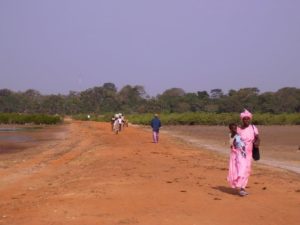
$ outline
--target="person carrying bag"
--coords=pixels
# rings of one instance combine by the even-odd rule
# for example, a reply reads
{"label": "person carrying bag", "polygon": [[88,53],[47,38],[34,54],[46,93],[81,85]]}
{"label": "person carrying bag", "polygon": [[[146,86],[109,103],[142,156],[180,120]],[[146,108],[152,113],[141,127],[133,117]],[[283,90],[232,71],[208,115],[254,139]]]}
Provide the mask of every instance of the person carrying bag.
{"label": "person carrying bag", "polygon": [[253,153],[253,147],[255,147],[254,149],[258,148],[259,146],[260,141],[259,134],[258,130],[255,125],[251,125],[252,115],[249,111],[245,109],[240,115],[241,121],[241,126],[237,128],[237,132],[241,137],[241,138],[245,145],[246,155],[246,160],[243,161],[243,165],[241,166],[245,167],[245,172],[243,175],[243,179],[240,186],[240,195],[243,196],[248,195],[247,191],[246,193],[246,188],[250,174],[251,174],[253,157],[256,157],[255,161],[256,159],[257,161],[257,153]]}

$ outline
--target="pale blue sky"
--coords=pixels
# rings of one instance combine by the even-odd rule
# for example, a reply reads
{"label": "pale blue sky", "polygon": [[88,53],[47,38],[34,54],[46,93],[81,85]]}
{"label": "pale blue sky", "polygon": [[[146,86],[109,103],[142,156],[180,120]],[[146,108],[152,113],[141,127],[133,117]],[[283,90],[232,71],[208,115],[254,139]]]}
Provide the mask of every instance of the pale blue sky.
{"label": "pale blue sky", "polygon": [[70,90],[81,91],[94,86],[101,86],[106,82],[114,82],[119,89],[127,84],[144,86],[147,93],[153,96],[169,88],[176,87],[182,88],[187,92],[193,92],[220,88],[225,91],[247,87],[258,87],[262,92],[275,91],[283,87],[300,87],[300,0],[105,0],[0,0],[0,88],[8,88],[15,91],[23,91],[32,87],[44,94],[68,93]]}

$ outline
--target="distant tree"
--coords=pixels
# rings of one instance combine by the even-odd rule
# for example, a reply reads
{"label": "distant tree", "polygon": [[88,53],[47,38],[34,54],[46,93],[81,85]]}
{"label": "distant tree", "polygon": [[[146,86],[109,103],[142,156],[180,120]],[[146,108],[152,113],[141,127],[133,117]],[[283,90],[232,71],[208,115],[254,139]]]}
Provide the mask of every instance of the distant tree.
{"label": "distant tree", "polygon": [[228,96],[231,97],[235,95],[236,95],[237,91],[233,89],[230,89],[228,92]]}
{"label": "distant tree", "polygon": [[8,89],[0,89],[0,97],[5,97],[13,95],[14,92]]}
{"label": "distant tree", "polygon": [[254,87],[255,88],[244,88],[240,89],[237,93],[237,95],[241,103],[243,104],[244,108],[248,108],[247,109],[252,111],[256,111],[257,108],[258,110],[258,99],[259,89]]}
{"label": "distant tree", "polygon": [[208,112],[219,112],[219,105],[218,104],[214,104],[212,103],[205,106],[205,111]]}
{"label": "distant tree", "polygon": [[[179,107],[180,109],[181,112],[183,108],[185,108],[185,111],[190,111],[194,112],[201,111],[200,101],[198,96],[197,93],[186,93],[183,98],[183,102],[187,105],[185,107],[182,107],[182,105]],[[188,104],[188,108],[187,106]]]}
{"label": "distant tree", "polygon": [[20,112],[21,110],[21,99],[19,95],[8,89],[0,89],[0,112],[10,113],[11,112]]}
{"label": "distant tree", "polygon": [[41,95],[39,91],[33,89],[29,89],[27,90],[22,94],[25,96],[31,99],[35,99],[41,97]]}
{"label": "distant tree", "polygon": [[27,113],[33,113],[40,112],[41,108],[41,104],[43,100],[43,97],[39,91],[33,89],[29,89],[24,92],[25,93],[20,93],[22,99],[23,111]]}
{"label": "distant tree", "polygon": [[177,105],[182,101],[185,94],[185,92],[183,89],[179,88],[170,88],[172,89],[167,89],[167,90],[163,92],[163,94],[158,96],[158,98],[161,103],[161,104],[163,111],[168,112],[175,112],[178,110],[178,106]]}
{"label": "distant tree", "polygon": [[169,97],[180,97],[185,95],[185,91],[183,89],[179,88],[170,88],[172,89],[167,89],[167,90],[163,92],[162,96]]}
{"label": "distant tree", "polygon": [[44,100],[42,103],[41,107],[41,111],[42,113],[53,114],[65,114],[66,110],[65,109],[65,97],[62,95],[48,95],[50,96],[45,96]]}
{"label": "distant tree", "polygon": [[105,83],[102,87],[103,91],[103,95],[101,101],[101,112],[112,112],[119,111],[120,107],[120,104],[118,100],[117,93],[117,89],[114,83]]}
{"label": "distant tree", "polygon": [[222,89],[212,89],[210,92],[210,97],[213,99],[218,99],[222,97],[224,95]]}
{"label": "distant tree", "polygon": [[163,108],[162,102],[158,100],[159,99],[152,97],[154,98],[151,98],[146,101],[144,107],[145,105],[145,110],[146,112],[155,113],[159,113],[164,111]]}
{"label": "distant tree", "polygon": [[243,104],[238,98],[236,95],[230,95],[232,96],[227,95],[229,96],[224,96],[223,98],[219,100],[218,105],[218,112],[239,112],[244,108]]}
{"label": "distant tree", "polygon": [[208,99],[209,97],[209,93],[208,95],[207,91],[198,91],[197,94],[198,98],[201,99]]}
{"label": "distant tree", "polygon": [[121,110],[128,113],[133,112],[142,104],[146,101],[143,97],[147,94],[146,93],[143,86],[137,85],[136,86],[126,85],[119,91],[118,96],[118,101],[119,101],[121,106]]}
{"label": "distant tree", "polygon": [[80,93],[80,98],[79,96],[80,104],[80,112],[83,113],[90,113],[97,112],[99,105],[97,101],[97,97],[93,88],[90,88],[81,92]]}
{"label": "distant tree", "polygon": [[238,112],[242,110],[243,108],[243,104],[240,100],[239,98],[236,90],[231,89],[231,90],[228,91],[228,94],[223,96],[221,100],[218,102],[219,108],[219,112]]}
{"label": "distant tree", "polygon": [[258,107],[258,111],[263,112],[273,113],[277,113],[279,112],[277,104],[277,100],[275,94],[272,92],[268,92],[264,93],[259,96],[258,97],[258,101],[257,103]]}
{"label": "distant tree", "polygon": [[229,91],[227,96],[220,101],[220,110],[226,112],[238,112],[246,108],[251,111],[256,111],[259,109],[258,104],[258,99],[259,89],[255,88],[242,88],[237,91],[233,90]]}
{"label": "distant tree", "polygon": [[114,83],[104,83],[103,85],[103,89],[108,91],[109,89],[112,93],[116,93],[117,91],[117,89]]}
{"label": "distant tree", "polygon": [[290,112],[288,113],[295,112],[300,112],[300,89],[289,87],[284,87],[286,88],[279,89],[275,94],[277,100],[278,112]]}
{"label": "distant tree", "polygon": [[77,114],[81,112],[80,109],[80,92],[72,91],[71,90],[65,100],[66,114],[72,115]]}
{"label": "distant tree", "polygon": [[0,112],[36,113],[63,114],[91,113],[122,112],[126,113],[167,112],[186,112],[190,111],[195,112],[203,111],[212,112],[239,112],[245,108],[251,111],[257,112],[281,113],[285,112],[289,113],[300,112],[300,89],[291,87],[282,88],[275,92],[268,92],[260,94],[259,88],[253,87],[242,88],[238,90],[230,89],[226,95],[221,89],[212,89],[209,94],[205,91],[199,91],[195,93],[186,93],[182,88],[171,88],[164,91],[163,93],[151,98],[146,93],[143,86],[137,85],[136,86],[126,85],[118,92],[114,83],[104,83],[103,85],[90,88],[80,92],[70,91],[68,95],[44,95],[33,89],[29,89],[24,92],[15,92],[8,89],[0,89]]}
{"label": "distant tree", "polygon": [[189,103],[188,105],[188,103],[183,101],[179,101],[179,103],[178,101],[174,107],[174,111],[180,113],[188,112],[191,111],[191,107]]}
{"label": "distant tree", "polygon": [[197,111],[206,111],[206,105],[208,105],[210,101],[209,95],[207,91],[198,91],[197,93],[198,99],[196,105],[197,103]]}

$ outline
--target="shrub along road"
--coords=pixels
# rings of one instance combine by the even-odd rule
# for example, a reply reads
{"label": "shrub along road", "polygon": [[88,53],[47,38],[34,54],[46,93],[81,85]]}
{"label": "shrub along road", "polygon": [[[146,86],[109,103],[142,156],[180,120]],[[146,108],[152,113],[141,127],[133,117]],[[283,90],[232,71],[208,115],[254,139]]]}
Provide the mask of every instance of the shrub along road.
{"label": "shrub along road", "polygon": [[27,156],[18,151],[6,158],[6,153],[0,155],[0,160],[10,160],[14,162],[1,164],[0,173],[0,224],[21,225],[27,224],[34,225],[64,225],[68,224],[77,225],[97,225],[135,224],[150,225],[233,225],[250,225],[283,224],[296,225],[300,224],[299,210],[300,206],[300,180],[299,175],[279,170],[263,167],[255,167],[248,188],[250,195],[245,197],[240,197],[228,187],[226,180],[227,170],[227,158],[197,148],[163,134],[158,145],[151,142],[151,131],[134,127],[129,127],[117,135],[111,132],[110,124],[106,123],[72,121],[64,126],[59,138],[40,143],[36,146],[26,149]]}

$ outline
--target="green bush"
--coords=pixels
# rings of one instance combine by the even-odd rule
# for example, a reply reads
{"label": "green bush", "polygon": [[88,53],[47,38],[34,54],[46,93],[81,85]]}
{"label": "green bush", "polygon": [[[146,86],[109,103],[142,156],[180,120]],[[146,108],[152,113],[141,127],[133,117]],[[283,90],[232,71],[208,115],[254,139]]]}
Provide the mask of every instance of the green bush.
{"label": "green bush", "polygon": [[89,121],[108,122],[111,120],[112,114],[99,115],[95,114],[76,114],[78,115],[73,115],[72,118],[76,120]]}
{"label": "green bush", "polygon": [[[160,114],[159,117],[164,125],[227,125],[234,122],[239,124],[240,118],[238,113],[219,113],[197,112],[188,112],[186,113],[178,113]],[[253,115],[253,123],[259,125],[300,125],[300,113],[296,113],[290,114],[286,113],[282,114],[258,113]],[[134,124],[149,125],[152,118],[153,118],[153,114],[148,113],[146,114],[137,114],[125,115],[129,122]],[[96,121],[107,122],[111,121],[111,117],[115,114],[110,113],[109,114],[99,115],[91,115],[89,119],[88,119],[86,114],[78,115],[72,117],[75,119],[80,120],[91,120]]]}
{"label": "green bush", "polygon": [[54,116],[42,114],[26,114],[8,113],[0,113],[0,123],[5,124],[26,124],[30,123],[35,124],[56,124],[61,122],[62,121],[60,117],[58,116]]}
{"label": "green bush", "polygon": [[[240,119],[238,113],[205,113],[203,112],[199,113],[195,113],[190,112],[186,113],[182,113],[162,114],[158,116],[164,125],[226,125],[233,122],[239,123]],[[286,114],[270,114],[266,113],[264,114],[254,114],[253,119],[253,123],[259,125],[300,125],[300,113],[289,114],[285,113]],[[153,114],[135,114],[127,116],[130,123],[148,125],[153,117]]]}

